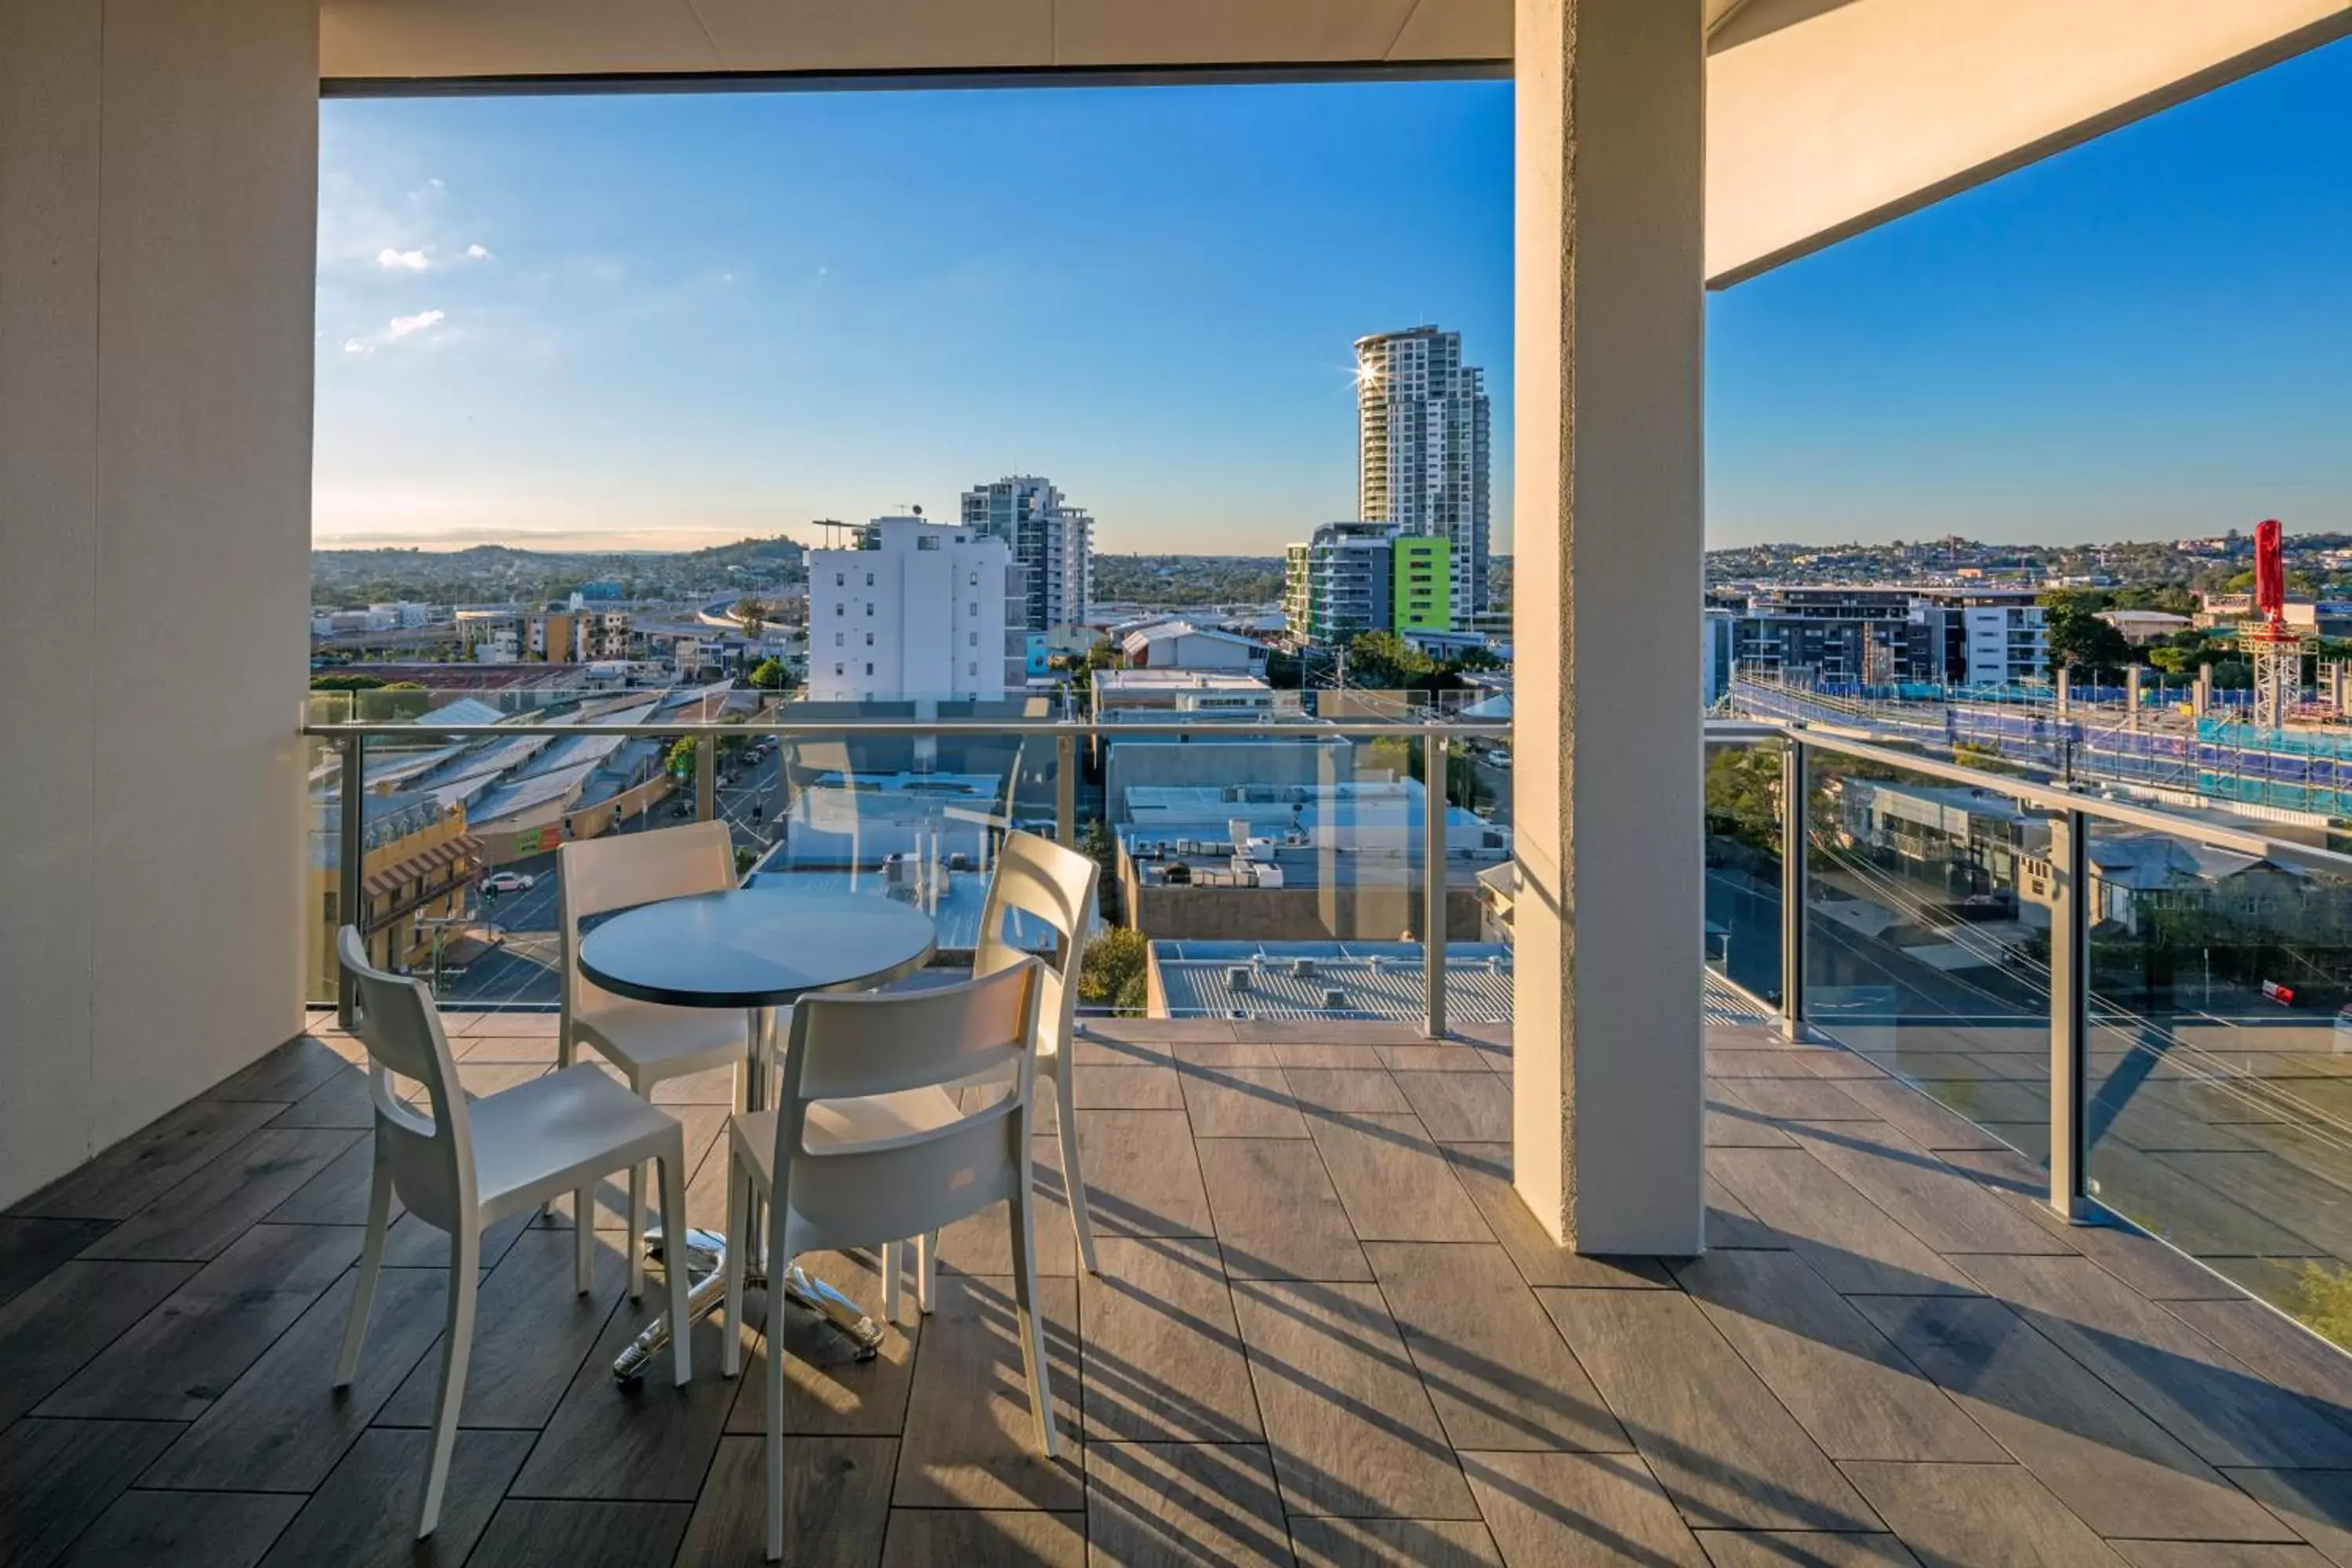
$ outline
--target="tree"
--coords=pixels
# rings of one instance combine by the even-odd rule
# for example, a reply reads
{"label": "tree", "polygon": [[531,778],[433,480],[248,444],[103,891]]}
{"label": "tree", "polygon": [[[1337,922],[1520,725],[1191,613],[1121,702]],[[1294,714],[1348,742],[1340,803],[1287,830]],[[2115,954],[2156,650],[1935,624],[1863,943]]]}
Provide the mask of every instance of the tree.
{"label": "tree", "polygon": [[1769,855],[1780,853],[1780,795],[1784,782],[1782,762],[1777,748],[1765,746],[1727,746],[1711,750],[1705,774],[1704,808],[1706,831],[1712,836],[1730,839]]}
{"label": "tree", "polygon": [[1493,672],[1506,668],[1504,659],[1484,646],[1464,647],[1445,665],[1456,672]]}
{"label": "tree", "polygon": [[754,595],[745,595],[732,605],[731,614],[740,625],[747,638],[756,640],[761,635],[767,622],[771,607]]}
{"label": "tree", "polygon": [[1378,689],[1429,689],[1437,671],[1437,663],[1426,654],[1404,642],[1395,632],[1383,630],[1360,633],[1347,646],[1347,662],[1349,682],[1355,686]]}
{"label": "tree", "polygon": [[2052,673],[2065,669],[2084,673],[2121,668],[2134,662],[2129,644],[2117,628],[2098,616],[2109,605],[2106,595],[2093,590],[2053,590],[2039,596],[2044,611]]}
{"label": "tree", "polygon": [[1094,1006],[1109,1005],[1118,1016],[1141,1016],[1147,1005],[1149,943],[1141,931],[1125,927],[1109,929],[1091,940],[1083,953],[1078,985],[1080,1002]]}
{"label": "tree", "polygon": [[780,659],[772,657],[764,660],[751,671],[748,679],[751,685],[756,689],[766,690],[789,690],[793,683],[791,674]]}
{"label": "tree", "polygon": [[325,674],[313,677],[309,689],[315,691],[346,692],[369,691],[383,689],[386,684],[381,678],[366,675]]}

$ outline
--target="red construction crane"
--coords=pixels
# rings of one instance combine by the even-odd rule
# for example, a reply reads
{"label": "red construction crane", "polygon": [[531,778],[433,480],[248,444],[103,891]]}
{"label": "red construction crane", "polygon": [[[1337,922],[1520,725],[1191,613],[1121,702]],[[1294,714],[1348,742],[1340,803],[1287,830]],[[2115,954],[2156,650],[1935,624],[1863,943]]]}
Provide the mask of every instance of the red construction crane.
{"label": "red construction crane", "polygon": [[2261,521],[2255,529],[2255,606],[2258,613],[2274,624],[2284,619],[2285,587],[2283,560],[2283,528],[2276,519]]}

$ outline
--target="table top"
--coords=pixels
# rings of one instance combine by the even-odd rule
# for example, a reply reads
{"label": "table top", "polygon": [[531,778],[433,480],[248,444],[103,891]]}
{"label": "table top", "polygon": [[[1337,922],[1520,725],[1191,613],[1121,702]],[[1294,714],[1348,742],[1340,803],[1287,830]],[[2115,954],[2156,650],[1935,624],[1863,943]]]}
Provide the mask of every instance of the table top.
{"label": "table top", "polygon": [[813,991],[878,987],[922,967],[936,949],[936,930],[930,919],[913,907],[883,897],[801,893],[757,888],[667,900],[614,914],[583,936],[578,954],[581,973],[593,983],[621,996],[668,1005],[744,1008],[786,1005]]}

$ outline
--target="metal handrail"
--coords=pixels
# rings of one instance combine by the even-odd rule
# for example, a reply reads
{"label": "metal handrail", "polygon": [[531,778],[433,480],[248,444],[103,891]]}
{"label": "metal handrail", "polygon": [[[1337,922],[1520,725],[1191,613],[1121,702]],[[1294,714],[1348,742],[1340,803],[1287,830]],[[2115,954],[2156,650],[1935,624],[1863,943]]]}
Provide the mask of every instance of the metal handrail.
{"label": "metal handrail", "polygon": [[301,733],[315,738],[491,738],[530,736],[614,736],[671,739],[688,737],[739,738],[774,735],[782,739],[926,736],[1134,736],[1169,733],[1303,740],[1377,737],[1510,738],[1513,727],[1507,722],[1352,720],[1258,722],[1242,720],[1065,721],[934,719],[908,719],[880,721],[768,721],[602,723],[544,721],[429,725],[398,721],[341,721],[304,724]]}
{"label": "metal handrail", "polygon": [[1853,737],[1874,732],[1807,723],[1744,721],[1720,728],[1710,720],[1705,733],[1710,742],[1779,739],[1800,741],[1816,751],[1834,752],[1991,793],[2055,814],[2071,814],[2189,839],[2214,847],[2338,874],[2352,874],[2352,855],[2240,827],[2114,800],[2079,789],[2012,777]]}
{"label": "metal handrail", "polygon": [[[520,719],[487,723],[422,724],[412,721],[338,721],[304,723],[302,734],[334,743],[340,754],[340,787],[350,796],[362,792],[364,750],[371,740],[415,740],[609,737],[649,739],[887,739],[941,736],[982,739],[1054,739],[1056,757],[1055,838],[1076,847],[1076,745],[1080,737],[1134,739],[1175,735],[1233,741],[1320,741],[1390,739],[1413,742],[1438,794],[1438,807],[1424,807],[1423,925],[1426,1028],[1439,1038],[1447,1029],[1444,984],[1446,963],[1444,792],[1448,742],[1474,739],[1509,740],[1510,723],[1434,720],[1060,719],[919,719],[806,721],[772,716],[730,723],[702,720],[676,722],[584,722]],[[696,747],[695,816],[705,822],[717,816],[717,745]],[[340,877],[346,900],[356,897],[363,852],[357,837],[359,813],[350,812]],[[347,983],[339,991],[339,1011],[348,1025],[352,1001]]]}
{"label": "metal handrail", "polygon": [[2049,1205],[2057,1214],[2080,1224],[2101,1215],[2087,1175],[2087,1050],[2091,1026],[2090,942],[2094,870],[2086,855],[2095,821],[2144,830],[2338,875],[2352,874],[2352,856],[2263,833],[2102,797],[2074,787],[2012,777],[1883,744],[1873,731],[1837,725],[1779,721],[1740,721],[1704,726],[1712,742],[1779,742],[1783,750],[1781,811],[1781,1022],[1791,1037],[1804,1039],[1811,1031],[1806,993],[1806,921],[1811,894],[1808,818],[1812,763],[1817,754],[1831,753],[1960,785],[2049,814],[2048,902],[2052,915],[2049,970]]}

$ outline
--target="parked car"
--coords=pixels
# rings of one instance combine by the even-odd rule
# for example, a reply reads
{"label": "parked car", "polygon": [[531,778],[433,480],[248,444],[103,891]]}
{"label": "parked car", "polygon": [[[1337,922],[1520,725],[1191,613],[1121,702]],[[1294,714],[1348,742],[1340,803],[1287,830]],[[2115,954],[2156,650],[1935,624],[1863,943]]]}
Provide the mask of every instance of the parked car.
{"label": "parked car", "polygon": [[496,894],[516,893],[530,889],[535,884],[535,877],[530,874],[506,870],[491,872],[483,880],[482,887],[485,891]]}

